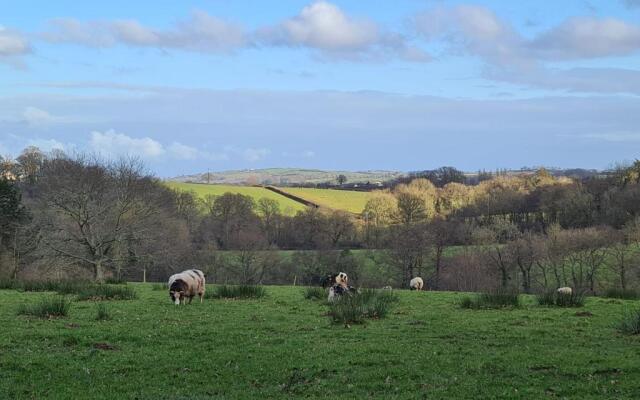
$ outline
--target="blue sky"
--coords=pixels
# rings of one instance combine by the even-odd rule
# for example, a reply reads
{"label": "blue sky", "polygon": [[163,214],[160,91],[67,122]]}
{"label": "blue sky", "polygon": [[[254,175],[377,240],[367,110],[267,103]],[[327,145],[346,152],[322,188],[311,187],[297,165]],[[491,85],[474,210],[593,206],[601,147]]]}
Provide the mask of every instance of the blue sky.
{"label": "blue sky", "polygon": [[534,165],[599,168],[638,157],[640,137],[640,0],[539,2],[414,0],[380,1],[222,1],[76,2],[0,2],[0,154],[15,156],[26,145],[102,154],[105,158],[138,155],[161,177],[201,171],[284,166],[362,170],[369,169],[417,170],[452,165],[467,170],[522,167]]}

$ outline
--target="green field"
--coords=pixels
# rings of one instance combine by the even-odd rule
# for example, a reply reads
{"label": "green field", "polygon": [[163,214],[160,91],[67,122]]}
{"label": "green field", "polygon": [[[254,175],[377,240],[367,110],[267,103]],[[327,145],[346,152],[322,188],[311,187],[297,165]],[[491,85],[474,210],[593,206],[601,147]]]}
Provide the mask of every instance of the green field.
{"label": "green field", "polygon": [[522,308],[502,310],[462,310],[455,303],[464,295],[452,293],[398,291],[400,299],[387,318],[347,327],[329,324],[324,303],[303,299],[301,287],[267,287],[267,297],[256,300],[211,300],[182,307],[172,306],[165,291],[152,291],[149,284],[128,284],[138,290],[138,300],[104,302],[112,314],[112,320],[96,322],[97,302],[73,302],[68,318],[45,320],[16,315],[19,305],[34,302],[48,294],[0,290],[0,399],[131,399],[195,399],[310,398],[446,399],[457,398],[570,398],[637,399],[640,392],[640,337],[618,334],[613,327],[625,309],[639,308],[640,302],[590,298],[582,309],[563,309],[534,306],[530,296]]}
{"label": "green field", "polygon": [[217,185],[198,184],[175,182],[170,181],[165,183],[171,188],[176,189],[195,192],[198,196],[203,197],[207,195],[221,195],[228,192],[237,193],[252,197],[256,202],[261,198],[270,198],[279,202],[281,211],[286,215],[294,215],[297,211],[304,210],[305,206],[302,204],[261,187],[226,185]]}
{"label": "green field", "polygon": [[344,210],[353,213],[360,214],[364,209],[367,202],[374,194],[374,192],[365,192],[327,189],[305,188],[292,188],[288,187],[279,189],[295,195],[324,207],[339,210]]}

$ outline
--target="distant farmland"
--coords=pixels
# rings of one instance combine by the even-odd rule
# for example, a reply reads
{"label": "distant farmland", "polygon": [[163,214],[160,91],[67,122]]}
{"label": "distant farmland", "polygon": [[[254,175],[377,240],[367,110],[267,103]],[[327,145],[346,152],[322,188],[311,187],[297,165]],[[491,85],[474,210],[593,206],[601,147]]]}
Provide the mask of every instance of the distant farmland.
{"label": "distant farmland", "polygon": [[240,194],[252,197],[256,202],[261,198],[270,198],[279,202],[281,211],[286,215],[293,215],[298,211],[306,209],[304,205],[295,201],[261,187],[226,185],[216,185],[198,184],[175,182],[167,182],[168,187],[175,189],[195,192],[199,197],[203,198],[207,195],[222,195],[227,192]]}
{"label": "distant farmland", "polygon": [[321,206],[337,210],[342,210],[358,214],[362,213],[368,201],[376,192],[366,192],[326,189],[304,188],[288,188],[280,188],[284,191],[290,193],[299,197],[317,204]]}

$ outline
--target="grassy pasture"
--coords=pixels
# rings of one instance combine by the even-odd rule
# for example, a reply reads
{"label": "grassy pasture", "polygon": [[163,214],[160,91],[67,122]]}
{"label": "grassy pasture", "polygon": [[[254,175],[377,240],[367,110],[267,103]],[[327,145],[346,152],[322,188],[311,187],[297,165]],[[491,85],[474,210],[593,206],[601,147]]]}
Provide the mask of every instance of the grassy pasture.
{"label": "grassy pasture", "polygon": [[97,320],[98,303],[87,301],[72,302],[67,318],[47,319],[16,315],[22,304],[35,304],[50,294],[0,289],[0,398],[104,399],[111,398],[172,399],[323,398],[437,399],[456,398],[638,398],[640,377],[640,336],[625,336],[614,329],[626,311],[640,308],[640,301],[588,298],[583,309],[535,306],[533,297],[524,297],[520,308],[493,310],[465,310],[457,305],[464,294],[450,293],[395,291],[400,299],[385,318],[346,328],[329,322],[325,302],[304,299],[302,287],[268,287],[265,298],[246,300],[210,299],[179,308],[171,304],[166,291],[152,290],[152,284],[128,284],[137,290],[138,299],[107,302],[109,320]]}
{"label": "grassy pasture", "polygon": [[358,214],[362,213],[368,200],[374,195],[374,192],[365,192],[327,189],[305,188],[297,188],[288,187],[279,189],[292,194],[325,207],[338,210],[342,210]]}
{"label": "grassy pasture", "polygon": [[199,197],[203,198],[207,195],[222,195],[227,192],[240,194],[252,197],[256,202],[261,198],[269,198],[278,201],[282,213],[286,215],[294,215],[297,211],[304,210],[305,206],[302,204],[261,187],[226,185],[217,185],[198,184],[175,182],[165,182],[170,188],[180,190],[195,192]]}

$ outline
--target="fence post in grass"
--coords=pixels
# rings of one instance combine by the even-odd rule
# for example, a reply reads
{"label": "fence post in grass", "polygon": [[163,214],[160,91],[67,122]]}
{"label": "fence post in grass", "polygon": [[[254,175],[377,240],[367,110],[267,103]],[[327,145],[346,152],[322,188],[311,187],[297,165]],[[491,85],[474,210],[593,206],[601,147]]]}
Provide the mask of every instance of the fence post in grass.
{"label": "fence post in grass", "polygon": [[294,275],[293,287],[294,286],[296,286],[297,276],[298,275]]}

